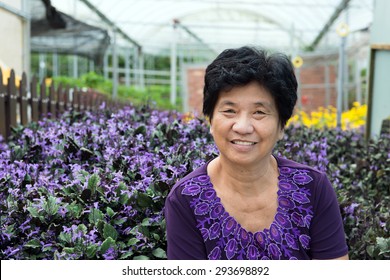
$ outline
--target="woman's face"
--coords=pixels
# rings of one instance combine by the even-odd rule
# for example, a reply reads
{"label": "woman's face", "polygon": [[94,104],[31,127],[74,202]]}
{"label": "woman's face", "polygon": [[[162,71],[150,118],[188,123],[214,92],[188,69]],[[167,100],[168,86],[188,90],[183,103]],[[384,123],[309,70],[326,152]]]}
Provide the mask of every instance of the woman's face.
{"label": "woman's face", "polygon": [[277,109],[274,101],[270,93],[256,82],[253,82],[249,84],[241,87],[235,87],[227,92],[221,92],[218,100],[214,109],[213,116],[211,123],[210,131],[219,150],[221,159],[229,161],[236,164],[249,166],[258,164],[264,159],[268,160],[275,144],[283,135],[283,131],[280,125]]}

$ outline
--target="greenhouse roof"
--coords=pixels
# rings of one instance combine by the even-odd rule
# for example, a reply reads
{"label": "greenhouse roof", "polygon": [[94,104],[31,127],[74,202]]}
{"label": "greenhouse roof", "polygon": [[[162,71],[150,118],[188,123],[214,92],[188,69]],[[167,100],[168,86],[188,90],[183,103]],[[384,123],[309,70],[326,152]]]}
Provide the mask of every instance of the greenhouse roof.
{"label": "greenhouse roof", "polygon": [[76,0],[70,1],[52,0],[52,5],[61,11],[91,25],[103,27],[109,30],[117,29],[123,33],[117,36],[119,44],[124,47],[139,46],[144,52],[157,54],[168,53],[175,38],[179,50],[183,50],[187,52],[206,51],[217,53],[228,47],[237,47],[245,44],[262,46],[267,48],[293,52],[299,52],[305,49],[325,50],[336,49],[340,41],[336,29],[343,22],[348,23],[349,31],[351,35],[367,31],[372,21],[373,13],[373,0],[241,0],[126,0]]}

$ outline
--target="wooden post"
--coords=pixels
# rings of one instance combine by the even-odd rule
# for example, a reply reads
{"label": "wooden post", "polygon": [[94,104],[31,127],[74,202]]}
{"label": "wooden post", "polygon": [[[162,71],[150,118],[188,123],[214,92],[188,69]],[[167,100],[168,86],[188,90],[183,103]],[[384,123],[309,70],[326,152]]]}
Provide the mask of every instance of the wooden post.
{"label": "wooden post", "polygon": [[34,75],[31,81],[31,107],[32,115],[31,113],[32,121],[34,122],[38,122],[39,118],[40,109],[39,108],[39,104],[40,104],[37,92],[37,80],[35,76]]}
{"label": "wooden post", "polygon": [[58,111],[58,116],[63,114],[65,110],[64,107],[64,94],[61,83],[60,85],[59,83],[57,90],[57,94],[58,106],[57,105]]}
{"label": "wooden post", "polygon": [[17,108],[17,97],[15,81],[15,74],[13,69],[12,68],[8,82],[7,89],[8,87],[9,100],[8,104],[10,120],[9,118],[9,126],[12,127],[16,127],[17,125],[17,118],[16,114]]}
{"label": "wooden post", "polygon": [[54,86],[54,84],[52,83],[49,88],[49,107],[50,117],[51,119],[55,119],[56,117],[56,102],[57,104],[56,96],[56,92]]}
{"label": "wooden post", "polygon": [[70,90],[69,86],[66,86],[64,93],[64,99],[63,97],[64,106],[64,110],[68,110],[72,107],[71,106],[69,103],[69,96]]}
{"label": "wooden post", "polygon": [[20,99],[20,109],[21,125],[25,126],[26,125],[28,124],[28,119],[27,110],[28,106],[27,89],[27,78],[25,73],[23,73],[22,76],[19,89]]}
{"label": "wooden post", "polygon": [[77,88],[74,88],[73,91],[72,108],[73,110],[78,111],[79,111],[79,92]]}
{"label": "wooden post", "polygon": [[41,105],[40,107],[41,111],[40,118],[45,117],[47,117],[48,111],[48,98],[46,92],[46,87],[45,82],[43,79],[40,84],[40,101]]}
{"label": "wooden post", "polygon": [[3,85],[3,77],[2,72],[0,67],[0,135],[2,135],[4,139],[7,139],[8,135],[8,126],[9,128],[7,109],[8,107],[6,103],[8,103],[8,97],[5,85]]}

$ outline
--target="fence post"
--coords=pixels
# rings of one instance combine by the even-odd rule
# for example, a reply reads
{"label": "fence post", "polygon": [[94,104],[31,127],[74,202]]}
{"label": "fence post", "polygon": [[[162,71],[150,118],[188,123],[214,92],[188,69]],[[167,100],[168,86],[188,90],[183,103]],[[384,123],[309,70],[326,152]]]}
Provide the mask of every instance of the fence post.
{"label": "fence post", "polygon": [[73,94],[72,105],[72,109],[76,111],[79,111],[79,92],[77,88],[73,88]]}
{"label": "fence post", "polygon": [[27,78],[25,72],[23,72],[22,77],[20,84],[19,90],[20,96],[20,110],[21,124],[24,126],[28,124],[27,105],[28,107],[27,88]]}
{"label": "fence post", "polygon": [[6,111],[8,107],[6,103],[8,102],[8,97],[5,85],[3,85],[3,77],[2,72],[0,67],[0,134],[4,137],[2,138],[7,139],[8,135],[8,129],[9,127],[7,119],[8,119],[8,115]]}
{"label": "fence post", "polygon": [[64,112],[64,94],[61,83],[59,84],[57,88],[57,99],[58,107],[57,105],[58,111],[57,117],[63,114]]}
{"label": "fence post", "polygon": [[37,93],[37,80],[35,76],[32,77],[31,81],[31,117],[33,122],[38,122],[39,118],[39,99]]}
{"label": "fence post", "polygon": [[47,117],[48,109],[48,98],[46,92],[46,87],[45,82],[43,79],[40,84],[40,118],[45,117]]}
{"label": "fence post", "polygon": [[64,104],[64,110],[69,110],[71,107],[70,103],[69,105],[69,101],[70,89],[68,85],[67,85],[64,92],[64,96],[63,100]]}
{"label": "fence post", "polygon": [[50,118],[52,119],[56,119],[57,115],[56,112],[57,114],[56,106],[57,102],[56,97],[56,93],[53,82],[50,86],[49,91],[49,106]]}
{"label": "fence post", "polygon": [[17,98],[15,80],[15,74],[13,68],[8,79],[7,89],[8,87],[9,100],[8,104],[10,120],[9,118],[9,126],[12,127],[16,127],[17,125],[17,118],[16,114],[17,106]]}
{"label": "fence post", "polygon": [[85,92],[82,90],[80,90],[79,93],[79,111],[81,112],[85,111]]}

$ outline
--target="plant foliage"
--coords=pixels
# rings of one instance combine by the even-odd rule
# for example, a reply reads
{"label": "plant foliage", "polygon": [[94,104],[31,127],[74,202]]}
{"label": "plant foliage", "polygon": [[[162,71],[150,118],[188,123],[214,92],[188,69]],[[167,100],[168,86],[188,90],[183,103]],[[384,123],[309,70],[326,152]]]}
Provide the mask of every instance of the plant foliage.
{"label": "plant foliage", "polygon": [[[114,113],[102,109],[96,112],[82,114],[74,112],[65,113],[60,120],[55,121],[47,119],[24,127],[16,127],[8,144],[0,140],[0,206],[1,212],[0,259],[166,259],[165,221],[163,214],[165,198],[176,181],[217,154],[206,121],[200,118],[188,118],[176,112],[160,111],[145,107],[129,107]],[[286,129],[285,138],[277,144],[275,153],[316,167],[328,173],[338,195],[351,257],[355,259],[390,259],[389,221],[390,139],[387,135],[365,144],[361,131],[344,131],[335,129],[321,130],[299,126],[290,126]]]}

